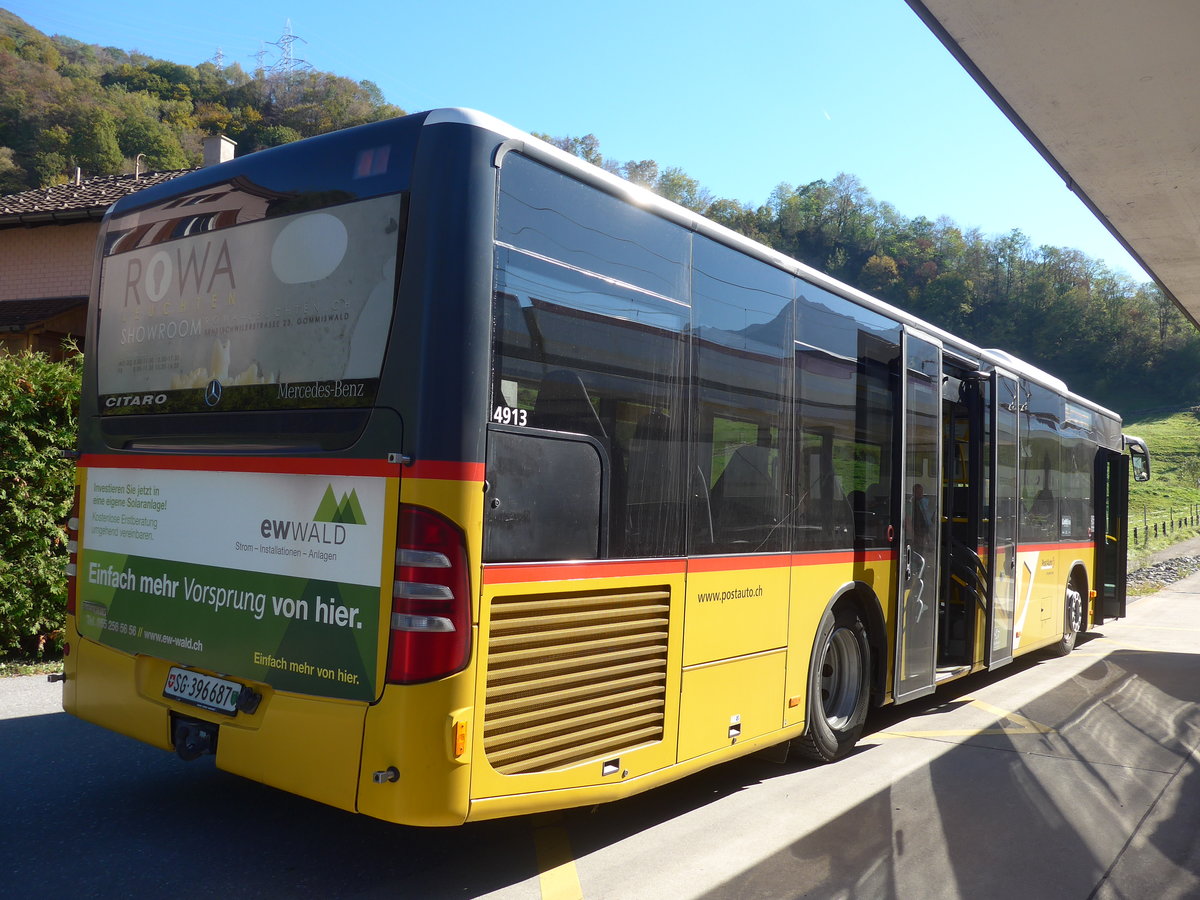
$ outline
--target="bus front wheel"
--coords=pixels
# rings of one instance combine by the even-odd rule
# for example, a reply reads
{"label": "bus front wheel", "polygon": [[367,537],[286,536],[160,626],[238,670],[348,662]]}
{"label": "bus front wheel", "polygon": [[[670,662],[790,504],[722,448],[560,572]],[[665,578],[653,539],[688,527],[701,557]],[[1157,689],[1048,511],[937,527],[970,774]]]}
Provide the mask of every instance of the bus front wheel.
{"label": "bus front wheel", "polygon": [[1084,630],[1084,609],[1083,590],[1079,584],[1076,575],[1073,574],[1065,589],[1063,634],[1059,642],[1052,646],[1051,651],[1054,656],[1066,656],[1074,649],[1079,633]]}
{"label": "bus front wheel", "polygon": [[824,613],[815,641],[808,690],[807,727],[805,735],[797,740],[797,748],[806,756],[819,762],[830,762],[846,756],[855,745],[864,727],[870,691],[870,650],[864,623],[851,604],[843,603]]}

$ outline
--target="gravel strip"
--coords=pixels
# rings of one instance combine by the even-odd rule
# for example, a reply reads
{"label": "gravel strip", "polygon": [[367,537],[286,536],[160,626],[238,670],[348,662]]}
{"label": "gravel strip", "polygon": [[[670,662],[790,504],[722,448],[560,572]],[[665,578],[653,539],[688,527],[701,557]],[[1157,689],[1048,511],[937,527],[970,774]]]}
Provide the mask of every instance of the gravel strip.
{"label": "gravel strip", "polygon": [[1186,556],[1168,559],[1128,573],[1127,586],[1131,588],[1150,588],[1167,585],[1180,580],[1200,570],[1200,556]]}

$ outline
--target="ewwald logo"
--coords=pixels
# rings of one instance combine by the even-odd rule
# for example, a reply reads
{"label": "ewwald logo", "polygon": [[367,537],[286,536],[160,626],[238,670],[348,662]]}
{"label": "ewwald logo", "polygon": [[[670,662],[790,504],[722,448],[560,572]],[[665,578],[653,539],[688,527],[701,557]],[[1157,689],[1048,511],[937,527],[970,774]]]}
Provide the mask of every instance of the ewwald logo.
{"label": "ewwald logo", "polygon": [[313,519],[316,522],[365,525],[365,517],[355,490],[343,495],[340,501],[336,499],[331,485],[328,485]]}
{"label": "ewwald logo", "polygon": [[263,519],[260,528],[262,538],[340,545],[346,541],[346,525],[366,525],[365,516],[355,490],[343,495],[340,500],[335,495],[331,485],[327,485],[326,490],[311,521]]}

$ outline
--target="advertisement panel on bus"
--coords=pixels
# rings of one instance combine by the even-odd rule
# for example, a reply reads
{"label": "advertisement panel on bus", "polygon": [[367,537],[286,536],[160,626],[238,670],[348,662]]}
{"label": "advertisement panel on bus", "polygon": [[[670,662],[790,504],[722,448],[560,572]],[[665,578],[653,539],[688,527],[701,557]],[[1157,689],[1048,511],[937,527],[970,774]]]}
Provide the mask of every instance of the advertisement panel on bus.
{"label": "advertisement panel on bus", "polygon": [[100,466],[85,471],[83,532],[88,538],[80,551],[78,567],[79,633],[126,652],[166,656],[182,664],[273,685],[277,689],[364,701],[376,697],[387,494],[379,477],[176,469],[108,468]]}

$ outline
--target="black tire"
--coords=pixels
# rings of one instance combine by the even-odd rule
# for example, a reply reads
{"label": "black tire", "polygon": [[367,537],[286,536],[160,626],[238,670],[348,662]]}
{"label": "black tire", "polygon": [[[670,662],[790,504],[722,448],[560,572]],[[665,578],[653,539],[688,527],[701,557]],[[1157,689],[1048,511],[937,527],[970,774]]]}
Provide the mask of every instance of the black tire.
{"label": "black tire", "polygon": [[867,714],[870,691],[870,649],[864,624],[852,606],[844,603],[824,614],[815,640],[809,678],[806,733],[795,742],[798,752],[818,762],[831,762],[846,756],[853,748],[861,735]]}
{"label": "black tire", "polygon": [[1064,615],[1063,634],[1059,641],[1051,647],[1051,655],[1058,657],[1062,657],[1071,653],[1075,646],[1078,636],[1084,629],[1084,606],[1083,593],[1074,573],[1066,586],[1064,600]]}

